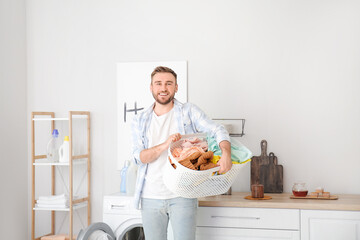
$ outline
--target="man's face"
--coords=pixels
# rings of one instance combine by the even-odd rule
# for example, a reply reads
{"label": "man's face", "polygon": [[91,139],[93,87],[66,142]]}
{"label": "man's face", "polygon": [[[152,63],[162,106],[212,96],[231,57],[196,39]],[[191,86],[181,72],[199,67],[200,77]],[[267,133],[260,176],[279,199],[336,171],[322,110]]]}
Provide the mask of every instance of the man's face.
{"label": "man's face", "polygon": [[177,86],[175,78],[171,73],[163,72],[161,73],[157,73],[153,76],[151,86],[150,84],[150,89],[154,98],[155,99],[157,103],[165,105],[169,103],[174,99],[175,93],[176,93],[178,89],[178,84]]}

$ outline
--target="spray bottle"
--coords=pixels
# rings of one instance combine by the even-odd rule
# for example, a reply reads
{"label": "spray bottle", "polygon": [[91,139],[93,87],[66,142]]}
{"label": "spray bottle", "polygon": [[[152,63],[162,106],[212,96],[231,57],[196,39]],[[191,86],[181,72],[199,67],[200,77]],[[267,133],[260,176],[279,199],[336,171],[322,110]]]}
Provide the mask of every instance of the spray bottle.
{"label": "spray bottle", "polygon": [[57,162],[59,159],[58,150],[60,146],[61,143],[59,137],[59,133],[57,129],[54,129],[52,133],[52,136],[50,140],[47,145],[47,157],[48,161],[53,162]]}
{"label": "spray bottle", "polygon": [[124,166],[121,170],[120,173],[121,177],[120,190],[121,193],[126,193],[127,191],[126,192],[126,187],[127,171],[130,163],[129,161],[125,161]]}

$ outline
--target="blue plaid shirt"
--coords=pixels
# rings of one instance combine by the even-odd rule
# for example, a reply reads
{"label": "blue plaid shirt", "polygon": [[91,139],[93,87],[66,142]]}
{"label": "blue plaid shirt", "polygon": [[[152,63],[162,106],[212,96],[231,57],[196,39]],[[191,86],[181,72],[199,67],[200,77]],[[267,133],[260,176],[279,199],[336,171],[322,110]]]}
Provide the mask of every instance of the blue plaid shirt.
{"label": "blue plaid shirt", "polygon": [[[226,140],[230,142],[230,138],[228,133],[222,125],[217,124],[207,117],[202,110],[193,104],[189,103],[181,103],[175,99],[174,102],[174,112],[178,127],[178,131],[181,135],[202,132],[206,132],[217,141],[218,145],[222,141]],[[148,148],[148,140],[147,131],[150,126],[154,104],[151,107],[135,116],[132,125],[132,146],[133,160],[138,166],[137,180],[135,190],[135,207],[139,210],[139,205],[148,165],[149,164],[142,163],[140,159],[140,152],[143,150]]]}

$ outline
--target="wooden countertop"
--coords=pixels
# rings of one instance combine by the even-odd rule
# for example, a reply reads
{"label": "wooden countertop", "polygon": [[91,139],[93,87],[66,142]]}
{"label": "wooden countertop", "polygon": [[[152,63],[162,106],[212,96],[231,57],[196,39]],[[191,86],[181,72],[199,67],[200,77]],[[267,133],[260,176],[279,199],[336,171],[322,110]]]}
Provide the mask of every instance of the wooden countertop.
{"label": "wooden countertop", "polygon": [[222,195],[200,198],[198,200],[200,207],[231,207],[254,208],[271,208],[294,209],[302,209],[325,210],[339,210],[360,211],[360,195],[340,194],[333,194],[339,197],[337,200],[330,200],[294,199],[290,199],[291,193],[283,193],[279,194],[273,193],[266,193],[264,194],[273,198],[269,200],[248,200],[243,198],[252,194],[249,192],[233,192],[232,195]]}

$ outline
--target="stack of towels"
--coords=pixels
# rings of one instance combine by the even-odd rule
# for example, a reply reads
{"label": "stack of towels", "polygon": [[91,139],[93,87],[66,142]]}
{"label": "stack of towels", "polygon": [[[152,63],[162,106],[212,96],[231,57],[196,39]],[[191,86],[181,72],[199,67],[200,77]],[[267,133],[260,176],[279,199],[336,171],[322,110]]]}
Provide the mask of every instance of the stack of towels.
{"label": "stack of towels", "polygon": [[69,197],[64,194],[60,194],[62,195],[41,196],[39,196],[39,199],[35,202],[37,202],[36,207],[41,208],[65,208],[69,207]]}

